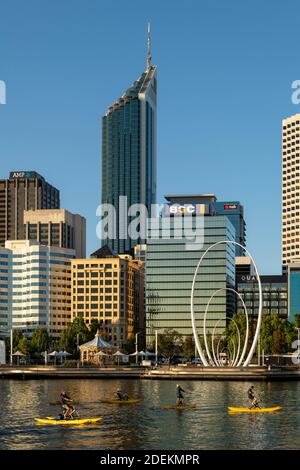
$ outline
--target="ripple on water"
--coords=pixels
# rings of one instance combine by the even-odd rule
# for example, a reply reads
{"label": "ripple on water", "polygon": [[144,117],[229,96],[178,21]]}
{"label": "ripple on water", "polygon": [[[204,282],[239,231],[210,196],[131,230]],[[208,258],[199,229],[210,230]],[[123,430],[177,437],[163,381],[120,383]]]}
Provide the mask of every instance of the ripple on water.
{"label": "ripple on water", "polygon": [[[15,381],[0,381],[0,449],[142,449],[146,450],[157,449],[300,449],[300,384],[292,382],[264,383],[256,384],[256,389],[262,401],[269,406],[280,404],[284,409],[278,414],[250,414],[228,415],[227,406],[247,406],[247,390],[250,383],[236,382],[187,381],[183,384],[188,402],[197,404],[197,409],[182,411],[163,411],[162,406],[175,402],[175,381],[105,380],[67,380]],[[57,400],[60,393],[63,389],[72,395],[82,416],[100,416],[104,418],[101,424],[76,427],[40,426],[35,425],[33,418],[55,415],[59,412],[59,406],[50,405]],[[142,398],[142,403],[130,406],[117,406],[99,403],[101,399],[110,398],[118,387],[124,388],[130,396]]]}

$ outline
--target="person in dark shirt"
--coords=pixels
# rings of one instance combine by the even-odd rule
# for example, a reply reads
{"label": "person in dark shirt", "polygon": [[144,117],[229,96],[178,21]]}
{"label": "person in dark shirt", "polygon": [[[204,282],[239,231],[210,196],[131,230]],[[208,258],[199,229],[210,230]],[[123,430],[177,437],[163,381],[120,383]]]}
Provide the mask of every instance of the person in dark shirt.
{"label": "person in dark shirt", "polygon": [[185,393],[184,389],[179,385],[181,384],[177,384],[176,386],[177,402],[177,406],[180,406],[184,404],[184,397],[183,393]]}
{"label": "person in dark shirt", "polygon": [[120,388],[118,388],[116,394],[117,399],[120,400],[128,400],[128,396],[127,394],[122,392]]}
{"label": "person in dark shirt", "polygon": [[248,390],[247,395],[248,393],[248,398],[251,402],[250,409],[255,408],[260,408],[258,402],[258,401],[254,393],[254,386],[252,385]]}

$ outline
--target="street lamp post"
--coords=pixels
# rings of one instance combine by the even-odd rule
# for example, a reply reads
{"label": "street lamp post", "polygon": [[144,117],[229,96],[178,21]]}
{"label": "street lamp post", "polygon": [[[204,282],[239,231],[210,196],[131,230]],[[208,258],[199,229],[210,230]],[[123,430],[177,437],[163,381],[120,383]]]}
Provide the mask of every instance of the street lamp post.
{"label": "street lamp post", "polygon": [[10,334],[10,364],[12,367],[13,363],[13,330],[11,327]]}
{"label": "street lamp post", "polygon": [[298,365],[299,363],[299,356],[300,340],[300,327],[294,327],[297,329],[298,337],[298,342],[297,347],[298,357],[297,355],[298,361]]}
{"label": "street lamp post", "polygon": [[157,365],[158,361],[158,330],[155,330],[155,365]]}
{"label": "street lamp post", "polygon": [[137,332],[135,336],[135,342],[136,352],[135,350],[136,354],[136,365],[138,362],[138,335],[142,332]]}

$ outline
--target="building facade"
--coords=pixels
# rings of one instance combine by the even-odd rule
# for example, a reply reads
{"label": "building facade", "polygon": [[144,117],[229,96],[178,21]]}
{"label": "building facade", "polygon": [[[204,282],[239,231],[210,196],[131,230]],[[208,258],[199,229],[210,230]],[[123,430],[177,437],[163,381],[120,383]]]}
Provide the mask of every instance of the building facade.
{"label": "building facade", "polygon": [[98,323],[105,338],[118,348],[123,348],[126,342],[134,337],[136,333],[143,333],[145,329],[144,294],[144,271],[142,262],[134,259],[129,255],[116,255],[106,245],[92,255],[91,259],[77,259],[72,261],[72,284],[73,288],[72,299],[72,318],[82,317],[88,326],[94,321]]}
{"label": "building facade", "polygon": [[[213,194],[201,194],[199,195],[169,195],[165,196],[166,200],[169,202],[170,206],[176,207],[176,206],[194,207],[195,213],[200,213],[205,216],[211,215],[212,216],[226,216],[235,228],[235,241],[245,247],[246,245],[246,225],[244,217],[244,209],[242,204],[238,201],[218,201],[216,196]],[[236,256],[244,256],[244,251],[240,246],[235,246]]]}
{"label": "building facade", "polygon": [[300,260],[300,114],[297,114],[282,121],[282,260],[283,272],[287,273],[287,265],[292,261],[296,259]]}
{"label": "building facade", "polygon": [[[262,311],[264,315],[270,315],[273,313],[277,313],[283,319],[288,319],[288,292],[287,275],[261,275],[260,277],[262,286],[263,298],[263,307]],[[259,307],[259,290],[256,275],[251,274],[249,275],[245,275],[237,276],[236,282],[237,284],[237,290],[241,295],[244,301],[250,318],[257,318]],[[241,301],[238,297],[237,306],[237,313],[244,313],[244,309]]]}
{"label": "building facade", "polygon": [[32,210],[24,211],[24,238],[30,240],[37,240],[41,245],[55,246],[65,248],[74,249],[77,258],[85,258],[86,254],[86,222],[85,218],[77,214],[73,214],[63,209],[49,209],[45,210]]}
{"label": "building facade", "polygon": [[23,216],[24,210],[51,209],[59,209],[60,205],[60,193],[57,189],[45,181],[43,177],[37,173],[32,171],[27,172],[21,171],[15,171],[10,173],[9,178],[0,180],[0,246],[4,247],[6,240],[20,240],[24,239],[24,221]]}
{"label": "building facade", "polygon": [[[196,241],[196,245],[191,241],[188,233],[178,236],[181,216],[169,215],[170,207],[163,212],[162,217],[149,225],[146,256],[146,298],[147,342],[148,346],[152,346],[156,330],[160,333],[167,329],[174,329],[184,336],[192,336],[191,313],[191,293],[193,277],[198,261],[208,247],[219,241],[235,241],[235,229],[227,217],[221,216],[207,217],[190,215],[191,230]],[[223,243],[211,249],[204,259],[197,276],[194,301],[198,331],[202,334],[202,321],[207,303],[214,292],[221,289],[215,296],[210,305],[207,321],[207,329],[211,332],[218,320],[217,333],[223,332],[226,325],[226,318],[234,313],[235,301],[234,296],[226,288],[234,288],[235,282],[235,249],[233,244]],[[166,233],[167,226],[169,226],[169,234]],[[190,210],[188,205],[185,210]]]}
{"label": "building facade", "polygon": [[300,315],[300,262],[291,262],[288,267],[288,297],[289,301],[288,310],[288,315],[289,321],[293,322],[295,318],[295,315]]}
{"label": "building facade", "polygon": [[102,121],[102,204],[110,204],[114,206],[117,216],[115,222],[115,236],[102,242],[109,245],[117,253],[133,253],[134,245],[142,240],[127,237],[127,220],[128,208],[134,204],[143,204],[151,214],[151,205],[156,203],[156,111],[157,89],[157,67],[152,65],[150,61],[150,39],[148,31],[148,52],[147,69],[119,99],[109,107]]}
{"label": "building facade", "polygon": [[250,276],[255,274],[255,270],[250,256],[236,256],[235,261],[236,280],[242,276]]}
{"label": "building facade", "polygon": [[[236,237],[236,241],[240,244],[245,247],[246,245],[246,223],[244,217],[244,209],[242,204],[238,201],[225,201],[221,202],[217,200],[214,205],[215,206],[216,214],[221,216],[222,215],[227,217],[235,228]],[[237,246],[235,248],[236,256],[244,256],[244,251],[241,247]]]}
{"label": "building facade", "polygon": [[40,326],[47,329],[51,337],[58,338],[61,332],[71,320],[71,261],[75,255],[75,250],[43,246],[35,241],[23,240],[17,241],[7,241],[4,248],[0,248],[0,318],[2,326],[21,329],[24,334],[31,335],[36,328]]}

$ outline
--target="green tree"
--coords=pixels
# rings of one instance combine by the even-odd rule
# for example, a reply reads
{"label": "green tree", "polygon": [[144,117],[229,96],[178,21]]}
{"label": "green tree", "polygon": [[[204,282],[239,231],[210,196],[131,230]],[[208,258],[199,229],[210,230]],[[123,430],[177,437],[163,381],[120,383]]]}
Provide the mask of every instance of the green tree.
{"label": "green tree", "polygon": [[135,352],[135,338],[136,337],[132,336],[128,338],[124,345],[124,349],[127,354],[131,354],[131,353]]}
{"label": "green tree", "polygon": [[296,328],[300,328],[300,313],[295,313],[294,316],[294,325]]}
{"label": "green tree", "polygon": [[[18,350],[18,346],[20,341],[23,337],[23,334],[21,330],[19,329],[14,329],[13,332],[13,352],[16,352]],[[10,346],[9,347],[10,349]]]}
{"label": "green tree", "polygon": [[32,352],[36,353],[40,353],[48,349],[49,347],[50,340],[48,332],[46,328],[42,327],[38,327],[34,332],[31,339],[30,344],[30,348]]}
{"label": "green tree", "polygon": [[19,340],[19,342],[17,347],[17,351],[18,350],[24,354],[26,357],[29,353],[30,349],[30,345],[28,339],[29,338],[23,337]]}
{"label": "green tree", "polygon": [[186,336],[184,340],[183,347],[183,351],[184,357],[190,361],[192,360],[192,359],[195,355],[195,344],[193,339],[192,336]]}
{"label": "green tree", "polygon": [[72,323],[68,325],[66,329],[62,331],[59,342],[59,346],[63,349],[72,354],[76,354],[77,350],[77,338],[79,338],[79,345],[90,340],[94,337],[94,334],[91,334],[91,331],[87,327],[82,317],[76,317]]}
{"label": "green tree", "polygon": [[158,350],[164,357],[170,361],[172,359],[177,355],[179,355],[182,351],[182,347],[183,343],[182,336],[175,330],[168,328],[163,333],[158,335]]}

